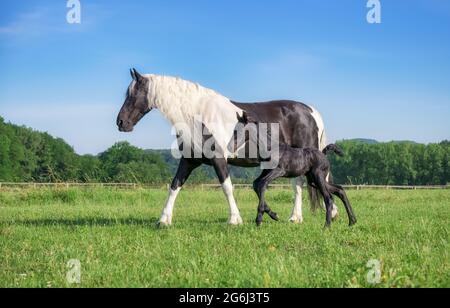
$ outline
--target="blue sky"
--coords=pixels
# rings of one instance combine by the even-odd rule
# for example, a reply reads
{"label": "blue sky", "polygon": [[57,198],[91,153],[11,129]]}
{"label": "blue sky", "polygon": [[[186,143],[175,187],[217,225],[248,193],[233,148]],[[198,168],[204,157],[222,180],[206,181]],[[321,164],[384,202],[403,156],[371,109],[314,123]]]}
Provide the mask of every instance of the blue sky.
{"label": "blue sky", "polygon": [[81,0],[82,18],[80,26],[66,23],[66,0],[0,1],[0,115],[9,121],[29,126],[63,138],[80,153],[99,153],[117,141],[127,140],[142,148],[169,148],[174,139],[169,126],[157,111],[145,117],[132,134],[118,133],[114,121],[124,99],[125,91],[130,81],[129,69],[134,66],[144,73],[174,75],[198,82],[238,101],[258,101],[274,99],[296,99],[315,106],[323,115],[330,140],[364,137],[384,141],[409,139],[421,142],[434,142],[450,138],[450,0],[382,0],[382,25],[367,24],[367,0],[279,0],[191,0],[151,1]]}

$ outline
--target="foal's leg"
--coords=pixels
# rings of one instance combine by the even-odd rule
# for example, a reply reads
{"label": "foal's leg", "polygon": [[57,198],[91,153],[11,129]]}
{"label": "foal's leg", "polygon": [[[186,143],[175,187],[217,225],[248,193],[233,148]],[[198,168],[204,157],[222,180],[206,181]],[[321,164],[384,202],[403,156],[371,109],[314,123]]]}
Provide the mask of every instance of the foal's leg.
{"label": "foal's leg", "polygon": [[295,201],[293,210],[291,215],[290,222],[295,223],[301,223],[303,222],[302,201],[302,187],[303,181],[301,177],[299,177],[292,180],[293,187],[295,194]]}
{"label": "foal's leg", "polygon": [[263,218],[264,213],[268,213],[272,219],[278,220],[277,214],[271,211],[267,204],[265,200],[265,193],[269,184],[274,180],[282,176],[286,173],[280,169],[275,169],[273,170],[264,170],[261,176],[256,180],[254,184],[254,188],[259,198],[259,202],[258,211],[256,222],[257,226],[259,226],[262,224]]}
{"label": "foal's leg", "polygon": [[351,226],[356,224],[357,222],[356,216],[354,214],[353,210],[343,187],[333,184],[329,184],[328,187],[329,191],[336,196],[341,199],[344,204],[349,220],[349,225]]}
{"label": "foal's leg", "polygon": [[[270,173],[270,170],[264,170],[260,177],[256,180],[254,182],[253,186],[254,190],[258,196],[259,200],[261,201],[260,195],[261,196],[260,190],[260,186],[262,179]],[[277,213],[272,211],[265,200],[263,200],[263,202],[264,212],[268,214],[273,220],[278,221],[279,221],[279,218]]]}
{"label": "foal's leg", "polygon": [[[334,220],[338,219],[339,215],[338,208],[334,202],[333,200],[332,205],[332,219]],[[329,183],[331,183],[331,175],[332,174],[328,173],[326,178],[326,182]]]}
{"label": "foal's leg", "polygon": [[168,198],[166,204],[159,222],[159,226],[168,226],[172,224],[173,211],[175,202],[178,195],[182,187],[185,183],[194,169],[198,168],[201,164],[199,162],[189,159],[182,158],[179,165],[177,173],[171,185]]}
{"label": "foal's leg", "polygon": [[327,228],[331,227],[332,218],[333,202],[332,196],[329,190],[328,189],[327,184],[328,184],[324,175],[320,173],[315,173],[313,177],[315,183],[322,195],[324,199],[326,210],[326,221],[325,228]]}
{"label": "foal's leg", "polygon": [[223,189],[228,201],[230,209],[230,218],[228,223],[231,225],[239,225],[244,223],[242,219],[234,197],[233,191],[233,187],[229,173],[228,165],[226,159],[219,159],[217,158],[212,160],[212,164],[215,170]]}

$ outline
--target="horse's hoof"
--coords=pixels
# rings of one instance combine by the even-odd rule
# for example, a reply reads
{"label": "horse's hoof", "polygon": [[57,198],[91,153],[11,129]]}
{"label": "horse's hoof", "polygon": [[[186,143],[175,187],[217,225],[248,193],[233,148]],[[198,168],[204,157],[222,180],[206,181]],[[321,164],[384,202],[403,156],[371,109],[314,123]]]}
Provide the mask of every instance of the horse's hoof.
{"label": "horse's hoof", "polygon": [[332,217],[332,221],[337,221],[339,217],[339,213],[337,207],[334,207],[332,210],[332,214],[331,212]]}
{"label": "horse's hoof", "polygon": [[167,227],[171,225],[172,223],[172,217],[169,216],[164,214],[159,221],[158,224],[159,227]]}
{"label": "horse's hoof", "polygon": [[260,222],[257,221],[256,224],[257,227],[261,227],[262,225],[262,221]]}
{"label": "horse's hoof", "polygon": [[294,216],[290,218],[289,222],[293,223],[294,224],[302,224],[303,222],[303,218],[301,217],[296,217]]}
{"label": "horse's hoof", "polygon": [[349,226],[350,227],[351,227],[357,224],[357,220],[355,219],[354,219],[350,221]]}
{"label": "horse's hoof", "polygon": [[243,221],[241,217],[239,216],[234,216],[230,218],[228,222],[229,225],[235,225],[233,226],[242,225],[243,223]]}
{"label": "horse's hoof", "polygon": [[156,225],[156,227],[160,229],[168,228],[172,225],[170,224],[164,223],[162,222],[158,222]]}

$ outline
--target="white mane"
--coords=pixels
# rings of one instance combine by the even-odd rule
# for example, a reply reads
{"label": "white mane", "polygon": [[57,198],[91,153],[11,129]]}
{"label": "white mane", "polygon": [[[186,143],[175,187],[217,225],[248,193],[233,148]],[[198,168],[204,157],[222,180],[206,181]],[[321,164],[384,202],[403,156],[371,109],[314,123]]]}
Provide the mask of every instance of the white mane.
{"label": "white mane", "polygon": [[243,111],[232,103],[229,99],[213,90],[204,87],[198,84],[178,78],[165,76],[151,75],[144,75],[150,80],[149,89],[149,101],[152,107],[159,109],[175,128],[178,124],[184,124],[193,127],[195,117],[201,116],[204,124],[215,138],[217,143],[225,150],[233,135],[233,130],[237,122],[237,112],[241,115]]}

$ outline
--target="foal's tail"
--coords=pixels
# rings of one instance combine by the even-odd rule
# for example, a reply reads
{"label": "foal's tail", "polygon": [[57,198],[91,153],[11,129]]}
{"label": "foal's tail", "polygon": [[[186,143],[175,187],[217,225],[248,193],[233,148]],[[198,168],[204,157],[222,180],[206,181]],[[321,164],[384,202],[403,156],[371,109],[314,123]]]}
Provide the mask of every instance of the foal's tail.
{"label": "foal's tail", "polygon": [[331,144],[327,146],[322,150],[323,154],[327,155],[331,152],[333,152],[339,156],[344,156],[344,152],[335,144]]}

